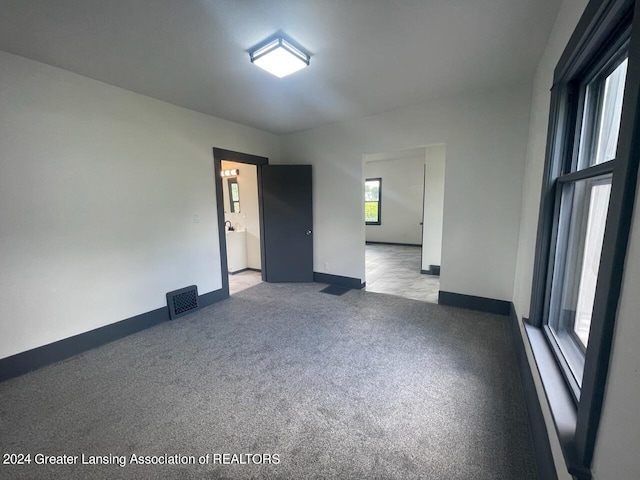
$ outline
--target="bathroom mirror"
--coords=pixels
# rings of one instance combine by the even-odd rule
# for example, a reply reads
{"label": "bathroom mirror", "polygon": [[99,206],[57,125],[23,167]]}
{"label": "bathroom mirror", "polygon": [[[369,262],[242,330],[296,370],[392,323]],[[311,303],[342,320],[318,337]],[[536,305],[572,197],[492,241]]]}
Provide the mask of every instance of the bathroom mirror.
{"label": "bathroom mirror", "polygon": [[233,178],[228,178],[227,180],[229,196],[229,207],[230,207],[229,211],[232,213],[240,213],[239,184],[238,186],[237,177]]}

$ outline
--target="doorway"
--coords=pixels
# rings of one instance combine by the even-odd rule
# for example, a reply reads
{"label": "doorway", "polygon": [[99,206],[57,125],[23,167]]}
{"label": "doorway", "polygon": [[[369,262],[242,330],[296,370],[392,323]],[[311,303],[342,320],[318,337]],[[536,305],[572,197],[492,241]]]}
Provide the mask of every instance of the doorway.
{"label": "doorway", "polygon": [[312,191],[311,165],[269,165],[267,158],[223,149],[213,148],[220,254],[220,265],[223,294],[234,293],[260,282],[313,282]]}
{"label": "doorway", "polygon": [[258,193],[257,165],[227,160],[222,160],[220,172],[222,178],[224,213],[225,237],[227,248],[227,259],[229,294],[232,295],[262,282],[261,267],[260,223]]}
{"label": "doorway", "polygon": [[440,285],[440,272],[443,216],[445,145],[435,145],[387,153],[363,155],[363,168],[365,188],[365,252],[366,286],[367,291],[390,294],[437,304]]}
{"label": "doorway", "polygon": [[[221,259],[222,290],[228,294],[233,294],[255,285],[263,281],[264,249],[259,178],[260,166],[268,164],[268,158],[215,148],[213,149],[220,251]],[[247,233],[246,224],[250,224],[250,233]],[[250,253],[247,245],[251,245]],[[251,264],[248,263],[251,254]]]}

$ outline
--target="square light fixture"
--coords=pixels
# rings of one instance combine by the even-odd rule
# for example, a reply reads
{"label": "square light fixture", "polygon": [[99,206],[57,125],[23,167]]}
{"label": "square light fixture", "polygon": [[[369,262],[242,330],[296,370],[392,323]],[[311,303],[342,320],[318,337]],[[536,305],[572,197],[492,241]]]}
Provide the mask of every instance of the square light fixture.
{"label": "square light fixture", "polygon": [[250,54],[251,62],[270,73],[280,78],[282,78],[299,70],[309,65],[310,57],[287,41],[280,37],[251,53]]}

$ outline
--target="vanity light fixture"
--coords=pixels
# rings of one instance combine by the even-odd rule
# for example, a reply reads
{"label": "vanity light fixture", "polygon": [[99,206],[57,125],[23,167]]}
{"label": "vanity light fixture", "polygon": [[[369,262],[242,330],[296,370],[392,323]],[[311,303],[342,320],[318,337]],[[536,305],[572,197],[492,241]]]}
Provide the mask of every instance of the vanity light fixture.
{"label": "vanity light fixture", "polygon": [[310,61],[310,57],[287,41],[280,37],[250,53],[250,59],[252,63],[272,74],[280,78],[282,78],[299,70],[309,65]]}
{"label": "vanity light fixture", "polygon": [[221,170],[221,172],[220,172],[222,177],[228,177],[239,176],[239,169],[229,169],[225,170]]}

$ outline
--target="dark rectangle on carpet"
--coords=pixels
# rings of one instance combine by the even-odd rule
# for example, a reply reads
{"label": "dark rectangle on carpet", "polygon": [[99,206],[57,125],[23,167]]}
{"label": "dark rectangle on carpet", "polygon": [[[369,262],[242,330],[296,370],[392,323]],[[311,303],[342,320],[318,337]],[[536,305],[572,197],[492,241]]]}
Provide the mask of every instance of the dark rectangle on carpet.
{"label": "dark rectangle on carpet", "polygon": [[333,295],[340,296],[348,292],[350,289],[334,285],[330,285],[320,291],[321,292]]}

